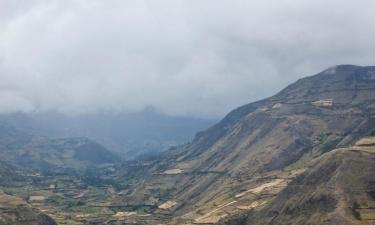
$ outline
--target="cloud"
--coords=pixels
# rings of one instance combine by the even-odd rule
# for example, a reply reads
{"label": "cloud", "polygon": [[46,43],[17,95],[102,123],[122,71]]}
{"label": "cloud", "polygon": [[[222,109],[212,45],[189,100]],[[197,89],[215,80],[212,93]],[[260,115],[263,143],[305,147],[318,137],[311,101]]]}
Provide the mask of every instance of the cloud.
{"label": "cloud", "polygon": [[289,83],[300,77],[310,75],[333,65],[345,63],[367,65],[375,65],[375,13],[375,2],[370,0],[328,1],[272,0],[266,1],[256,0],[206,1],[184,0],[137,1],[125,0],[0,0],[0,112],[46,110],[55,110],[69,114],[81,114],[101,111],[130,112],[152,107],[171,115],[221,116],[235,107],[273,94]]}

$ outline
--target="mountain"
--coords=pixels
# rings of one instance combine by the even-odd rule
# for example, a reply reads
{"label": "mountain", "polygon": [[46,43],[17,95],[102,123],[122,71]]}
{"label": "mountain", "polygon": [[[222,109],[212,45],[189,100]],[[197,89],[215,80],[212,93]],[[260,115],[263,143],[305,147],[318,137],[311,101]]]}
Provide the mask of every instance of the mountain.
{"label": "mountain", "polygon": [[42,135],[49,130],[37,129],[33,120],[17,118],[13,121],[9,117],[0,121],[0,191],[0,211],[0,220],[7,224],[23,224],[26,220],[36,224],[53,224],[48,215],[59,224],[108,224],[112,225],[129,224],[205,224],[238,225],[262,224],[275,225],[310,224],[373,225],[375,220],[375,91],[375,67],[364,67],[349,65],[341,65],[330,68],[315,75],[300,79],[272,97],[242,106],[234,110],[214,126],[196,135],[192,142],[172,148],[154,157],[141,157],[131,161],[124,161],[101,145],[87,138],[75,138],[55,135],[61,131],[57,126],[44,125],[52,128],[49,135]]}
{"label": "mountain", "polygon": [[[355,195],[346,190],[352,188],[346,183],[355,177],[351,176],[363,170],[369,171],[374,161],[373,152],[355,152],[335,153],[334,149],[351,147],[362,138],[375,135],[375,67],[364,67],[349,65],[340,65],[328,69],[316,75],[299,80],[272,97],[240,107],[228,114],[222,121],[203,132],[198,133],[191,143],[171,149],[160,158],[145,162],[123,165],[122,177],[132,176],[134,181],[121,201],[136,205],[154,205],[159,206],[152,212],[155,217],[173,224],[212,224],[242,213],[261,208],[265,210],[253,217],[266,222],[257,224],[321,224],[319,220],[311,219],[303,214],[299,217],[285,216],[281,213],[279,222],[269,221],[268,217],[272,212],[283,213],[285,209],[282,200],[295,198],[297,202],[288,202],[288,207],[294,210],[291,215],[296,215],[301,212],[311,213],[312,217],[332,218],[327,214],[334,212],[343,217],[334,221],[344,221],[344,224],[352,224],[348,221],[360,221],[358,217],[340,208],[351,207],[356,201],[355,207],[374,207],[374,200],[369,194]],[[358,187],[368,193],[372,193],[371,186],[375,180],[375,174],[367,173],[358,179]],[[298,190],[294,193],[293,185],[298,184],[305,185],[312,184],[311,191]],[[352,198],[344,200],[335,198],[342,191]],[[336,184],[340,191],[326,187],[325,182]],[[319,185],[319,176],[327,176],[321,187]],[[353,159],[353,166],[344,164],[349,161]],[[337,170],[331,171],[333,166],[338,166]],[[326,192],[331,192],[330,196],[323,195]],[[315,203],[314,192],[318,196]],[[316,161],[310,169],[309,164]],[[249,223],[253,224],[250,216]],[[302,200],[307,201],[305,205]]]}
{"label": "mountain", "polygon": [[135,113],[97,113],[86,115],[67,116],[56,112],[22,113],[4,114],[0,115],[0,120],[9,124],[19,129],[41,136],[53,138],[86,137],[98,143],[129,160],[143,155],[150,154],[154,155],[168,149],[172,146],[185,143],[191,141],[195,132],[206,128],[213,124],[217,120],[209,119],[201,119],[184,116],[168,116],[150,109],[144,111]]}
{"label": "mountain", "polygon": [[[94,167],[98,165],[115,163],[119,161],[119,157],[99,144],[86,138],[66,138],[52,139],[41,136],[16,128],[11,125],[4,123],[0,123],[0,157],[2,162],[0,162],[0,169],[6,170],[10,167],[33,169],[46,172],[57,171],[70,171],[75,172],[80,170],[84,170],[90,167]],[[6,171],[4,171],[3,176],[10,174]]]}

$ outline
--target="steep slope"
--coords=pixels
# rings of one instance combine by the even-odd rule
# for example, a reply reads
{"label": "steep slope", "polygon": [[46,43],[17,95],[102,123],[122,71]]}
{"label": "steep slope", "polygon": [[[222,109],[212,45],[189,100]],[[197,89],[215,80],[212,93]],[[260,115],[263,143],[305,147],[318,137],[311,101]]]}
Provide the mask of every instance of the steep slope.
{"label": "steep slope", "polygon": [[312,225],[329,224],[374,224],[375,218],[375,138],[372,138],[371,145],[364,145],[338,149],[328,153],[314,160],[308,165],[308,169],[302,174],[298,176],[269,204],[265,207],[258,210],[256,209],[245,214],[222,222],[220,224],[232,225],[249,224],[253,225],[262,224],[308,224]]}
{"label": "steep slope", "polygon": [[0,225],[56,225],[56,223],[48,216],[42,213],[37,210],[33,209],[24,201],[20,198],[0,193]]}
{"label": "steep slope", "polygon": [[45,171],[54,171],[69,170],[73,171],[78,170],[82,170],[86,168],[103,164],[114,163],[120,161],[117,156],[100,145],[86,138],[71,138],[51,139],[34,135],[34,134],[15,128],[7,124],[0,123],[0,156],[2,161],[7,163],[7,165],[17,166],[20,168],[35,169]]}
{"label": "steep slope", "polygon": [[[130,185],[128,193],[122,200],[135,205],[156,204],[160,208],[154,211],[155,215],[173,214],[173,223],[214,223],[227,216],[261,205],[267,205],[295,177],[302,173],[307,162],[335,148],[350,146],[361,137],[375,134],[375,67],[364,67],[344,65],[331,68],[311,77],[302,79],[289,86],[273,97],[243,106],[233,111],[219,123],[206,131],[197,134],[192,143],[172,150],[162,159],[135,165],[126,165],[125,176],[133,173],[136,169],[139,174],[137,182]],[[166,201],[168,207],[163,206]]]}

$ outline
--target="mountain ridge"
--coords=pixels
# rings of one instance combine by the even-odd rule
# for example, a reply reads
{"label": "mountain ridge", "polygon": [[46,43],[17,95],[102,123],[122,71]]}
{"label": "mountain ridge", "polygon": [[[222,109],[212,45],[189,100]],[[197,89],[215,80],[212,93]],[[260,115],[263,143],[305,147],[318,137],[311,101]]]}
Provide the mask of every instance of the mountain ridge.
{"label": "mountain ridge", "polygon": [[[316,75],[301,79],[290,85],[272,97],[242,106],[232,111],[218,123],[205,131],[198,133],[191,143],[173,149],[164,155],[163,159],[154,161],[146,168],[140,177],[139,184],[132,187],[137,190],[123,200],[139,204],[152,197],[159,199],[160,203],[167,201],[176,202],[169,210],[174,216],[173,224],[179,224],[183,221],[196,221],[193,223],[214,223],[227,216],[226,210],[237,214],[244,203],[248,204],[255,201],[252,197],[247,194],[242,195],[242,190],[250,189],[255,186],[270,185],[274,182],[286,185],[297,176],[305,163],[300,163],[304,160],[307,162],[336,148],[351,146],[362,137],[375,134],[375,91],[375,67],[363,67],[347,65],[343,65],[324,70]],[[276,188],[271,196],[276,196],[283,188]],[[261,200],[267,203],[271,202],[273,197]],[[271,183],[265,183],[265,177],[270,177]],[[161,198],[157,193],[169,193]],[[218,205],[225,205],[221,209]],[[168,175],[172,170],[174,174]],[[217,210],[214,214],[211,210]]]}
{"label": "mountain ridge", "polygon": [[87,138],[80,137],[68,138],[59,138],[53,139],[33,134],[21,129],[18,129],[9,124],[1,122],[0,125],[0,155],[2,160],[17,166],[19,169],[33,169],[47,172],[45,171],[71,170],[85,170],[86,168],[98,165],[119,162],[119,158],[114,154],[99,144]]}

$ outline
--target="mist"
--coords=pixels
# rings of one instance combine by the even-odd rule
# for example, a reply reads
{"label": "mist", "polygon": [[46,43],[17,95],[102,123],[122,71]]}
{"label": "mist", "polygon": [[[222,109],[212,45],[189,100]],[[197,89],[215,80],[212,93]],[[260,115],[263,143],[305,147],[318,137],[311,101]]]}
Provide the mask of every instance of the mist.
{"label": "mist", "polygon": [[317,72],[337,64],[375,65],[375,33],[370,31],[375,30],[375,2],[370,0],[350,1],[297,1],[293,0],[255,1],[212,1],[186,1],[180,0],[144,1],[116,0],[110,1],[88,0],[75,1],[71,0],[22,0],[8,1],[0,0],[0,112],[5,113],[21,111],[26,112],[55,111],[69,115],[78,115],[105,112],[138,112],[150,107],[169,115],[215,118],[222,116],[235,107],[273,94],[294,80]]}

